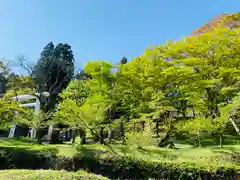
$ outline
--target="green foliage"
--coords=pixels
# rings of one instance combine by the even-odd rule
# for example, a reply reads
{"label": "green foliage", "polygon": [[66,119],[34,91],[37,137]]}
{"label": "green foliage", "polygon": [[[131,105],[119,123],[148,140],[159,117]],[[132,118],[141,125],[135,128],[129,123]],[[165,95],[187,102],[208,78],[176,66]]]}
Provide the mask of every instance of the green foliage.
{"label": "green foliage", "polygon": [[238,68],[239,64],[238,60],[239,54],[238,50],[239,46],[239,40],[237,37],[239,33],[239,29],[234,30],[224,29],[217,29],[213,32],[205,33],[201,35],[186,38],[171,45],[165,52],[165,56],[169,56],[173,57],[174,66],[176,78],[181,83],[179,88],[181,92],[187,95],[187,99],[191,105],[195,106],[199,111],[209,116],[217,113],[218,105],[223,102],[226,98],[231,98],[235,96],[238,89],[239,74],[240,72]]}
{"label": "green foliage", "polygon": [[[47,103],[49,107],[54,107],[58,96],[59,98],[59,104],[56,111],[54,120],[67,125],[73,129],[94,129],[96,133],[99,129],[103,131],[104,127],[113,127],[115,131],[123,136],[126,135],[130,144],[135,141],[137,146],[144,146],[145,140],[153,141],[145,130],[141,133],[131,132],[133,128],[124,127],[123,124],[132,124],[136,121],[143,121],[147,124],[155,124],[157,129],[162,129],[166,135],[166,138],[170,138],[175,132],[180,133],[185,132],[191,135],[198,137],[200,146],[202,135],[217,134],[221,136],[226,132],[231,120],[238,119],[239,113],[238,98],[240,74],[239,50],[240,46],[240,28],[233,29],[221,28],[196,36],[190,36],[178,41],[169,41],[165,44],[147,49],[143,54],[128,62],[126,58],[123,58],[120,64],[116,67],[110,63],[102,60],[94,61],[89,61],[85,66],[83,71],[79,74],[77,79],[72,80],[73,74],[73,56],[71,51],[71,47],[65,44],[60,44],[55,47],[51,42],[44,49],[33,73],[36,83],[36,91],[40,89],[42,92],[46,90],[50,91],[50,97]],[[12,81],[16,88],[13,88],[6,93],[6,99],[15,94],[29,93],[34,89],[28,86],[32,79],[28,77],[21,77],[13,76]],[[153,134],[153,129],[148,133]],[[22,83],[17,84],[18,81]]]}
{"label": "green foliage", "polygon": [[0,125],[2,126],[8,124],[10,124],[15,121],[17,116],[18,116],[18,113],[22,113],[25,112],[25,109],[17,104],[15,101],[0,99]]}
{"label": "green foliage", "polygon": [[115,103],[112,92],[114,84],[115,76],[111,71],[112,65],[100,60],[101,61],[89,62],[87,63],[84,69],[84,72],[91,76],[91,79],[83,79],[75,80],[71,81],[67,88],[59,95],[62,101],[59,105],[55,116],[61,123],[66,124],[70,126],[70,128],[76,129],[80,128],[90,131],[95,134],[97,134],[99,128],[103,128],[109,123],[111,123],[111,111],[113,110]]}
{"label": "green foliage", "polygon": [[156,146],[157,142],[157,140],[154,136],[154,133],[152,131],[148,130],[144,131],[135,132],[137,131],[135,131],[126,133],[126,144],[130,147],[145,148],[143,147],[150,146]]}
{"label": "green foliage", "polygon": [[18,89],[11,89],[7,91],[4,95],[4,99],[9,99],[13,97],[21,95],[30,94],[30,95],[34,93],[33,89],[29,88],[20,88]]}
{"label": "green foliage", "polygon": [[180,129],[184,131],[186,131],[192,135],[201,136],[201,133],[207,133],[205,132],[209,133],[211,132],[213,127],[212,126],[211,119],[201,117],[197,117],[199,118],[196,118],[192,120],[185,121],[184,123],[180,123],[179,128]]}
{"label": "green foliage", "polygon": [[50,113],[46,113],[41,110],[37,113],[30,109],[26,109],[25,108],[24,113],[18,114],[19,115],[15,117],[16,122],[20,123],[18,124],[23,124],[28,126],[29,127],[36,128],[37,130],[43,128],[47,127],[47,125],[49,125],[51,121],[50,122],[49,118],[51,115]]}
{"label": "green foliage", "polygon": [[225,165],[219,166],[224,168],[206,166],[204,167],[189,163],[182,163],[174,164],[168,161],[167,163],[155,160],[155,161],[132,158],[128,156],[122,157],[124,156],[109,155],[99,159],[97,155],[96,157],[91,149],[87,151],[89,155],[85,154],[86,149],[83,147],[81,147],[81,152],[73,157],[56,157],[56,149],[47,149],[39,151],[35,151],[28,149],[24,149],[13,147],[3,147],[0,151],[0,158],[1,162],[0,167],[2,169],[8,169],[12,167],[19,169],[26,169],[30,168],[63,170],[72,171],[76,171],[83,168],[89,172],[103,175],[108,177],[111,179],[116,179],[120,178],[127,179],[145,179],[149,178],[160,179],[179,179],[181,180],[190,178],[197,179],[195,178],[220,179],[230,179],[234,178],[235,174],[234,167],[222,167]]}
{"label": "green foliage", "polygon": [[17,75],[13,73],[11,73],[8,77],[8,81],[7,86],[8,90],[12,90],[13,92],[13,90],[18,91],[22,89],[34,89],[34,82],[32,77],[30,76],[23,76]]}
{"label": "green foliage", "polygon": [[33,71],[33,75],[36,85],[36,90],[41,93],[45,91],[48,91],[50,95],[49,99],[51,100],[47,101],[43,101],[42,104],[45,103],[45,111],[54,109],[56,103],[57,97],[57,96],[61,91],[61,90],[65,88],[73,77],[74,73],[74,59],[73,54],[71,48],[68,44],[64,44],[60,43],[56,46],[51,42],[44,48],[41,54],[41,56],[37,63],[34,67]]}
{"label": "green foliage", "polygon": [[[195,136],[200,137],[204,134],[216,133],[220,134],[224,133],[229,122],[228,118],[233,117],[224,111],[230,106],[229,101],[235,98],[239,90],[240,64],[238,60],[240,56],[238,49],[240,45],[239,40],[240,29],[237,28],[233,29],[221,28],[196,36],[190,36],[175,42],[170,41],[162,45],[148,49],[140,56],[127,63],[122,63],[117,66],[118,71],[112,72],[114,66],[109,63],[101,60],[97,61],[89,61],[85,66],[83,74],[87,74],[89,78],[80,78],[80,80],[73,80],[66,89],[60,96],[64,100],[60,103],[57,114],[60,114],[72,127],[81,126],[100,127],[114,125],[113,121],[120,119],[132,122],[137,119],[143,120],[147,123],[157,122],[160,127],[168,127],[162,130],[171,132],[176,130],[181,132],[183,131]],[[176,125],[182,120],[181,126]]]}
{"label": "green foliage", "polygon": [[41,179],[48,180],[54,179],[55,180],[71,180],[69,179],[78,180],[82,180],[86,179],[93,180],[107,180],[108,178],[103,177],[99,175],[96,175],[88,173],[84,171],[72,172],[61,171],[47,170],[1,170],[0,173],[0,178],[3,180],[7,180],[11,179],[12,180],[16,180],[20,179],[23,180],[29,180],[29,179],[33,180],[37,180]]}
{"label": "green foliage", "polygon": [[87,85],[86,81],[80,80],[72,80],[69,84],[66,89],[64,89],[60,95],[59,95],[62,100],[65,100],[70,99],[74,100],[80,105],[84,103],[90,93],[90,90]]}
{"label": "green foliage", "polygon": [[186,132],[191,135],[196,136],[198,141],[198,146],[200,147],[202,146],[201,141],[201,137],[207,134],[207,135],[211,133],[214,129],[213,123],[211,119],[208,118],[198,117],[192,120],[189,120],[179,124],[177,127],[180,132]]}

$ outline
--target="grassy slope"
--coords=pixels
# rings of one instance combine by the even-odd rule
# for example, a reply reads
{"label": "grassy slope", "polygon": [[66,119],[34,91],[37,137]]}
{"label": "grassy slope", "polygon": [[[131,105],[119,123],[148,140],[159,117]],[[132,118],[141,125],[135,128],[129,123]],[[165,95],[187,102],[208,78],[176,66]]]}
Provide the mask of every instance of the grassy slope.
{"label": "grassy slope", "polygon": [[50,148],[55,149],[57,149],[57,155],[62,156],[71,157],[75,154],[77,153],[76,149],[74,146],[66,144],[50,145],[40,145],[30,141],[26,140],[18,140],[6,138],[0,138],[0,147],[14,147],[31,150],[42,150]]}
{"label": "grassy slope", "polygon": [[109,179],[98,175],[90,174],[84,171],[74,172],[76,173],[70,172],[61,171],[43,170],[1,170],[0,173],[0,179],[3,180],[7,180],[11,179],[12,180],[16,180],[20,179],[23,180],[36,180],[40,179],[49,180],[82,180],[86,179],[91,180],[105,180]]}
{"label": "grassy slope", "polygon": [[[240,165],[237,160],[236,162],[234,157],[230,157],[235,153],[240,153],[240,144],[232,145],[226,145],[221,149],[216,146],[209,146],[205,148],[194,148],[188,145],[176,144],[179,149],[172,149],[151,147],[147,147],[143,150],[137,150],[129,147],[118,145],[113,145],[112,147],[115,152],[119,155],[123,155],[133,157],[136,159],[142,159],[146,161],[161,162],[165,162],[177,164],[181,164],[184,166],[189,166],[191,163],[191,166],[212,168],[214,169],[217,167],[233,167],[239,170],[240,169]],[[86,156],[93,156],[101,158],[107,157],[114,153],[106,147],[98,144],[81,146],[64,144],[60,145],[39,145],[32,143],[16,140],[10,139],[0,139],[0,146],[11,147],[16,147],[25,149],[38,150],[42,150],[48,148],[53,148],[57,149],[57,155],[62,156],[66,156],[70,157],[77,153],[82,153]]]}

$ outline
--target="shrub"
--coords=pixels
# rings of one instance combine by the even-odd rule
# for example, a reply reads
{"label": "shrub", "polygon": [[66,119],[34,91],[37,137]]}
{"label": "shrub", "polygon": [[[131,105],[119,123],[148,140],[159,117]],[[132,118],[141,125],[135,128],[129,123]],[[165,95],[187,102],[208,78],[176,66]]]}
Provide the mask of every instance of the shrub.
{"label": "shrub", "polygon": [[126,143],[130,148],[130,146],[139,148],[143,148],[145,146],[152,146],[157,144],[157,140],[158,139],[154,138],[154,134],[150,131],[146,131],[134,132],[135,131],[126,133]]}
{"label": "shrub", "polygon": [[103,177],[99,175],[90,174],[86,172],[82,171],[76,172],[56,171],[48,170],[8,170],[3,170],[1,171],[0,172],[0,179],[3,180],[10,180],[8,179],[15,180],[20,180],[18,179],[25,180],[53,180],[51,179],[58,180],[102,180],[107,180],[108,178]]}
{"label": "shrub", "polygon": [[39,152],[14,148],[2,148],[0,151],[0,169],[46,169],[74,171],[81,169],[97,174],[100,174],[106,177],[113,179],[146,179],[150,178],[161,179],[174,179],[183,180],[194,179],[211,180],[222,179],[231,180],[236,179],[236,174],[233,168],[227,168],[214,171],[213,169],[209,168],[202,169],[201,167],[196,167],[196,164],[172,164],[168,163],[139,160],[125,156],[107,156],[103,158],[99,158],[98,156],[87,156],[83,153],[79,155],[75,155],[73,158],[67,157],[57,157],[55,150],[48,150]]}

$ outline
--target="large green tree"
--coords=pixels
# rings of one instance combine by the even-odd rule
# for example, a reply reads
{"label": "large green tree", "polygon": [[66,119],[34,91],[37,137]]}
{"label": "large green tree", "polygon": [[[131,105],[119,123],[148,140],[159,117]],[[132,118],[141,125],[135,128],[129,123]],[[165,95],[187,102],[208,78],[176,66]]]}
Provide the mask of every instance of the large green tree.
{"label": "large green tree", "polygon": [[68,84],[73,77],[74,73],[74,58],[72,50],[70,45],[66,44],[59,43],[59,44],[55,46],[51,41],[47,46],[45,46],[37,63],[34,67],[33,72],[33,77],[36,83],[36,90],[40,92],[48,91],[50,95],[47,102],[44,103],[44,111],[46,111],[50,110],[54,108],[56,103],[58,94],[62,91],[62,89],[66,88]]}
{"label": "large green tree", "polygon": [[178,94],[182,95],[187,102],[189,104],[195,107],[200,112],[207,116],[215,116],[219,115],[218,105],[223,102],[226,102],[235,96],[239,89],[240,69],[239,71],[240,64],[239,60],[240,53],[239,51],[240,45],[238,36],[240,32],[239,29],[229,30],[231,29],[219,29],[197,36],[188,37],[180,41],[178,41],[169,46],[165,53],[165,57],[171,57],[174,64],[173,66],[165,70],[169,76],[174,78],[174,80],[177,84]]}

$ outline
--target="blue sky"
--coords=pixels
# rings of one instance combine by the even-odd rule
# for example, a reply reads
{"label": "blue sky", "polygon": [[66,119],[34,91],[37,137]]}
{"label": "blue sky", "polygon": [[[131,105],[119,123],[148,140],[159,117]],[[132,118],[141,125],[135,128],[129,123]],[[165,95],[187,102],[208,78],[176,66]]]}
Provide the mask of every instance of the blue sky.
{"label": "blue sky", "polygon": [[125,56],[129,59],[142,54],[143,50],[151,44],[158,45],[163,43],[170,39],[175,40],[187,35],[200,26],[213,18],[223,12],[230,13],[239,11],[240,4],[240,0],[203,0],[199,1],[195,0],[67,0],[0,0],[0,21],[1,25],[0,32],[0,57],[9,60],[14,60],[16,56],[25,55],[29,61],[35,62],[38,58],[43,48],[48,42],[53,41],[55,44],[61,42],[70,44],[74,53],[76,61],[76,66],[82,68],[88,60],[96,60],[101,59],[115,63]]}

